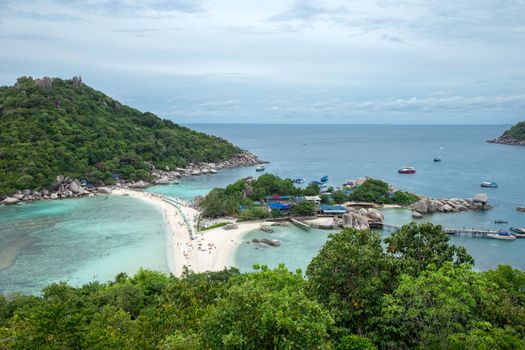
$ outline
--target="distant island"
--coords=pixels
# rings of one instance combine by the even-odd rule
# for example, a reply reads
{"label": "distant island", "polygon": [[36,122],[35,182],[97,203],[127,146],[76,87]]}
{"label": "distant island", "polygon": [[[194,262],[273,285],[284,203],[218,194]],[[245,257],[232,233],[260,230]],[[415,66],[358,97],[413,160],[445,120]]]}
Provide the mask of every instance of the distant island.
{"label": "distant island", "polygon": [[505,131],[502,135],[494,139],[487,141],[490,143],[494,143],[512,145],[518,145],[525,146],[525,121],[522,121],[513,126],[509,129]]}
{"label": "distant island", "polygon": [[65,179],[74,179],[97,186],[114,183],[118,179],[126,181],[152,181],[159,177],[159,172],[192,169],[201,164],[227,163],[217,168],[258,163],[257,158],[221,138],[194,131],[148,112],[144,113],[124,105],[108,96],[84,84],[80,76],[67,80],[46,77],[39,79],[20,77],[14,86],[0,86],[0,197],[22,190],[38,193]]}

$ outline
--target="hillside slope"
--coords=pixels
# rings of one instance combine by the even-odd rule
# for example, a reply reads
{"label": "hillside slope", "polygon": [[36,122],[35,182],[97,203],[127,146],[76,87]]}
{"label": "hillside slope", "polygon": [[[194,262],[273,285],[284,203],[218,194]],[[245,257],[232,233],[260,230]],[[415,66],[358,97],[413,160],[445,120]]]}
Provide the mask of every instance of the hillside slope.
{"label": "hillside slope", "polygon": [[502,135],[492,140],[487,141],[491,143],[496,143],[514,145],[525,145],[525,121],[522,121],[513,126],[509,129],[505,131]]}
{"label": "hillside slope", "polygon": [[220,138],[194,131],[158,117],[151,113],[144,113],[121,104],[108,96],[85,85],[78,76],[68,80],[53,78],[34,79],[22,76],[13,87],[0,87],[0,195],[24,188],[36,189],[50,185],[58,174],[87,179],[94,183],[111,182],[113,173],[118,173],[121,179],[149,179],[151,164],[158,168],[183,167],[190,163],[205,162],[215,162],[227,159],[241,152],[239,148]]}

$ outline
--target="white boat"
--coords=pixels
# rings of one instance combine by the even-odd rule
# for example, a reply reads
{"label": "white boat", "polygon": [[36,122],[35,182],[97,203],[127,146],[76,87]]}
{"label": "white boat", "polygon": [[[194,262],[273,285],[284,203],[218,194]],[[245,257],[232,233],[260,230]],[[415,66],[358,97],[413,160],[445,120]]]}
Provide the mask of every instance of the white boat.
{"label": "white boat", "polygon": [[263,171],[265,170],[265,166],[263,165],[259,165],[254,169],[257,171]]}
{"label": "white boat", "polygon": [[210,169],[209,173],[210,172],[212,174],[216,174],[217,172],[217,170],[215,169]]}
{"label": "white boat", "polygon": [[481,187],[490,188],[497,188],[498,186],[498,184],[494,182],[485,181],[481,183]]}
{"label": "white boat", "polygon": [[487,234],[487,238],[505,240],[516,240],[516,236],[513,235],[508,232],[504,231],[502,231],[495,233],[491,233]]}

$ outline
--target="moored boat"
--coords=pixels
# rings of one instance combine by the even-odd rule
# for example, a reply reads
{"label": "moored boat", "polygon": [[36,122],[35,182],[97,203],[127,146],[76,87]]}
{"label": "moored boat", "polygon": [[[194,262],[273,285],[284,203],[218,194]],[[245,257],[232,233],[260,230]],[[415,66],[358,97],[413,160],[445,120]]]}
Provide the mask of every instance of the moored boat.
{"label": "moored boat", "polygon": [[512,227],[508,229],[513,232],[511,233],[518,238],[525,238],[525,228],[516,228]]}
{"label": "moored boat", "polygon": [[525,212],[525,207],[518,206],[516,209],[517,211],[521,212]]}
{"label": "moored boat", "polygon": [[259,165],[254,169],[257,171],[263,171],[265,170],[265,166],[263,165]]}
{"label": "moored boat", "polygon": [[442,160],[442,158],[440,157],[435,157],[434,160],[434,162],[441,162]]}
{"label": "moored boat", "polygon": [[513,235],[506,231],[500,231],[496,233],[489,233],[487,234],[487,238],[505,240],[515,240],[516,238],[517,237]]}
{"label": "moored boat", "polygon": [[485,181],[481,183],[481,187],[492,188],[497,188],[498,186],[498,184],[494,182]]}
{"label": "moored boat", "polygon": [[497,224],[507,224],[508,222],[504,220],[495,220],[494,223]]}
{"label": "moored boat", "polygon": [[319,180],[323,183],[328,182],[328,178],[329,179],[327,175],[324,176]]}
{"label": "moored boat", "polygon": [[305,180],[301,178],[295,178],[297,179],[293,179],[292,182],[297,184],[301,184],[305,183]]}
{"label": "moored boat", "polygon": [[403,166],[402,168],[398,170],[398,173],[405,174],[411,174],[416,173],[416,169],[414,167],[410,166]]}

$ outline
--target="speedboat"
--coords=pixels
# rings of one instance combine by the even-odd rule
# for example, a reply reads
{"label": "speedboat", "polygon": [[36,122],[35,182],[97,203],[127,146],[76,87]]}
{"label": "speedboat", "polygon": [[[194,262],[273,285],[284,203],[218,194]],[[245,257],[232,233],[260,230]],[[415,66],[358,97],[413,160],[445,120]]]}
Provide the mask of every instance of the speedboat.
{"label": "speedboat", "polygon": [[263,171],[265,170],[265,166],[263,165],[259,165],[254,169],[257,171]]}
{"label": "speedboat", "polygon": [[292,182],[297,184],[301,184],[305,183],[305,180],[301,178],[295,178],[297,179],[293,179]]}
{"label": "speedboat", "polygon": [[327,175],[324,176],[319,180],[323,183],[328,182],[328,178],[329,179]]}
{"label": "speedboat", "polygon": [[489,233],[487,234],[487,238],[505,240],[515,240],[516,238],[517,237],[513,235],[508,232],[504,231],[500,231],[496,233]]}
{"label": "speedboat", "polygon": [[314,185],[321,186],[322,184],[320,181],[314,180],[310,182],[309,185]]}
{"label": "speedboat", "polygon": [[516,209],[517,211],[521,212],[525,212],[525,207],[518,206]]}
{"label": "speedboat", "polygon": [[398,170],[399,173],[404,174],[411,174],[416,173],[416,169],[414,167],[410,166],[403,166],[402,168]]}
{"label": "speedboat", "polygon": [[509,230],[513,232],[512,234],[518,238],[525,238],[525,228],[517,228],[511,227]]}
{"label": "speedboat", "polygon": [[492,188],[497,188],[498,186],[498,184],[494,182],[485,181],[481,183],[481,187]]}
{"label": "speedboat", "polygon": [[494,223],[497,224],[507,224],[508,222],[504,220],[495,220]]}
{"label": "speedboat", "polygon": [[434,160],[434,162],[441,162],[442,161],[441,157],[435,157]]}

